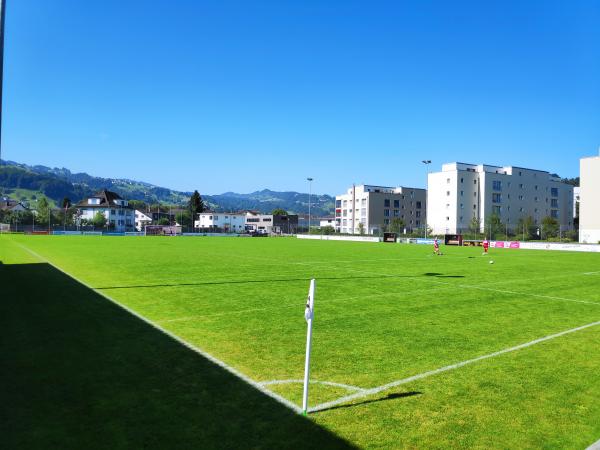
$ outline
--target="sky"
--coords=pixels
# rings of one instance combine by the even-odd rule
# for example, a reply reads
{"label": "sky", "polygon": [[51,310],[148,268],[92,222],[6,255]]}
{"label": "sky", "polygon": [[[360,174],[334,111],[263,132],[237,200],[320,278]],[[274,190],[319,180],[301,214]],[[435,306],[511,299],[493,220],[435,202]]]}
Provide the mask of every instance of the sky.
{"label": "sky", "polygon": [[342,194],[353,183],[424,187],[427,178],[423,159],[432,160],[431,171],[441,170],[442,163],[454,161],[519,166],[555,172],[564,177],[579,176],[579,158],[599,154],[600,128],[600,1],[502,1],[494,2],[306,0],[297,1],[111,0],[7,0],[5,35],[5,62],[2,158],[23,163],[62,167],[103,177],[136,179],[179,190],[214,194],[230,191],[245,193],[263,189],[308,191],[307,177],[313,177],[312,193]]}

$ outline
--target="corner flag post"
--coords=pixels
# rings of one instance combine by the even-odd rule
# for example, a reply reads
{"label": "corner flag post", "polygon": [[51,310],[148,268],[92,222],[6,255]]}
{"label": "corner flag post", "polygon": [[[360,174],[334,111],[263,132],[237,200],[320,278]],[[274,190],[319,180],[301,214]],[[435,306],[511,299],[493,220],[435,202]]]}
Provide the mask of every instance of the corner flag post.
{"label": "corner flag post", "polygon": [[314,300],[316,280],[315,279],[311,279],[308,297],[305,312],[305,318],[307,322],[307,337],[306,348],[305,369],[303,395],[303,415],[307,416],[308,402],[308,390],[309,384],[310,362],[312,331],[312,325],[314,314]]}

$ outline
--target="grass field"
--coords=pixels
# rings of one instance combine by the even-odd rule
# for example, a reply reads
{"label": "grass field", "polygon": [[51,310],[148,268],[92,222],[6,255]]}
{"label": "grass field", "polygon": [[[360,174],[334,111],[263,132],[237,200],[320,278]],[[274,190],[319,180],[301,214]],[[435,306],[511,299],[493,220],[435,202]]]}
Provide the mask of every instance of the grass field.
{"label": "grass field", "polygon": [[[95,289],[84,289],[95,299],[69,298],[69,308],[105,301],[98,293],[105,295],[208,354],[290,402],[301,403],[303,369],[306,326],[303,315],[309,279],[317,278],[310,401],[314,410],[307,421],[252,388],[247,394],[225,370],[212,375],[224,381],[207,384],[195,408],[209,410],[205,425],[215,430],[203,448],[220,447],[281,447],[299,448],[296,433],[312,435],[309,446],[387,448],[585,448],[600,438],[600,255],[518,250],[494,250],[485,258],[477,248],[444,248],[445,256],[433,257],[428,246],[315,241],[281,238],[265,239],[36,236],[2,235],[0,241],[2,285],[11,284],[13,272],[21,266],[33,271],[13,293],[19,300],[13,305],[4,300],[2,326],[18,336],[3,341],[3,354],[28,351],[22,335],[30,322],[28,304],[36,311],[33,323],[38,328],[48,306],[48,320],[63,320],[51,309],[64,300],[58,293],[76,288],[65,283],[45,293],[44,278],[34,269],[48,262]],[[35,392],[41,379],[24,376],[34,363],[8,356],[2,371],[19,374],[20,389]],[[23,411],[28,396],[15,396],[6,380],[2,384],[14,398],[13,408],[30,429],[38,427],[42,436],[60,423],[31,418]],[[66,348],[91,326],[100,326],[87,311],[88,328],[67,321],[59,332]],[[180,371],[189,381],[168,397],[190,399],[186,388],[202,381],[206,371],[190,371],[191,362]],[[146,391],[172,388],[167,371],[162,378],[142,383]],[[133,331],[120,338],[119,350],[131,343],[131,354],[141,345]],[[142,330],[153,327],[114,308],[102,314],[124,314]],[[262,430],[265,441],[244,441],[253,428]],[[165,369],[177,366],[178,359],[165,350]],[[266,433],[265,423],[277,424],[282,416],[279,434]],[[107,360],[106,371],[128,359],[131,355]],[[236,414],[246,433],[226,425]],[[247,401],[236,408],[233,393],[240,391]],[[10,433],[18,443],[19,424],[11,423]],[[228,413],[220,411],[220,397],[232,408]],[[262,420],[249,422],[254,407]],[[37,400],[41,408],[49,397],[41,394]],[[110,345],[101,335],[95,346]],[[9,325],[7,317],[19,322],[19,327]],[[78,399],[68,398],[69,405],[78,405]],[[171,423],[172,433],[177,433],[177,423]],[[132,374],[124,378],[135,385]]]}

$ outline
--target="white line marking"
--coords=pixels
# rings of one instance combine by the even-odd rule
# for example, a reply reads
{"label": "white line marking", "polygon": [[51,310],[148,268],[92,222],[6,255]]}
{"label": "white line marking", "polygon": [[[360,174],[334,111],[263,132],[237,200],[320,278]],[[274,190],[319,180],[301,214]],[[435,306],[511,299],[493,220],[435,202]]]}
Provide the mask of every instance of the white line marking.
{"label": "white line marking", "polygon": [[600,450],[600,440],[599,440],[587,448],[586,450]]}
{"label": "white line marking", "polygon": [[191,350],[201,355],[258,390],[268,396],[297,413],[301,415],[302,411],[300,407],[283,397],[267,389],[263,386],[224,362],[195,346],[147,319],[128,307],[121,304],[112,298],[65,271],[41,255],[19,243],[10,241],[40,260],[49,264],[53,267],[84,286],[98,294],[142,321],[156,329]]}
{"label": "white line marking", "polygon": [[[496,289],[473,285],[461,284],[457,284],[440,281],[437,279],[432,279],[435,277],[409,276],[404,277],[432,283],[458,287],[463,288],[470,289],[483,290],[507,294],[512,294],[516,295],[529,296],[546,299],[563,301],[595,305],[600,306],[600,302],[596,302],[572,299],[554,296],[549,296],[531,293]],[[344,270],[360,273],[375,274],[375,272],[371,272],[347,268]],[[395,275],[385,274],[379,273],[380,276],[393,278],[399,275]]]}
{"label": "white line marking", "polygon": [[[470,285],[462,285],[462,284],[457,287],[476,289],[508,294],[523,295],[546,299],[556,300],[596,305],[600,306],[600,302],[593,302],[589,301],[572,299],[554,296],[550,296],[530,293],[516,292],[517,291],[495,289]],[[449,284],[448,282],[443,284]]]}
{"label": "white line marking", "polygon": [[597,272],[588,272],[582,274],[584,275],[592,275],[599,274],[600,272],[600,271],[595,271]]}
{"label": "white line marking", "polygon": [[309,410],[309,412],[315,412],[327,409],[346,402],[367,396],[373,395],[392,388],[441,373],[452,370],[487,359],[523,349],[537,344],[592,327],[600,325],[600,321],[598,321],[578,327],[547,336],[525,343],[512,347],[464,361],[419,374],[404,379],[398,380],[376,387],[359,392],[328,402],[317,405]]}
{"label": "white line marking", "polygon": [[[357,391],[361,392],[366,390],[356,386],[339,383],[325,381],[311,380],[310,383],[313,384],[320,384],[334,387],[338,387],[353,391]],[[284,384],[299,383],[304,383],[304,380],[298,379],[289,379],[285,380],[272,380],[258,383],[263,386]]]}

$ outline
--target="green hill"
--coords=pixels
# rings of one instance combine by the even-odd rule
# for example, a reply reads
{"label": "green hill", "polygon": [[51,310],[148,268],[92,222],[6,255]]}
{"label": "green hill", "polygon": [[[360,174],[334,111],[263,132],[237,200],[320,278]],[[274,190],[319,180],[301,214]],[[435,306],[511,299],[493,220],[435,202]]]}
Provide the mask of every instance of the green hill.
{"label": "green hill", "polygon": [[[41,196],[45,196],[58,205],[65,196],[75,202],[102,189],[106,189],[116,192],[125,199],[142,201],[148,204],[185,205],[192,192],[183,192],[153,185],[149,183],[127,179],[116,179],[97,177],[84,173],[73,173],[65,168],[52,168],[40,165],[31,166],[10,161],[2,161],[0,168],[0,195],[21,201],[29,202]],[[265,189],[247,194],[229,192],[217,195],[202,195],[209,208],[216,211],[251,210],[267,213],[276,208],[282,208],[291,213],[304,214],[308,212],[309,195],[305,193],[291,192],[279,192]],[[311,200],[311,212],[317,216],[332,215],[334,210],[334,196],[313,194]],[[202,193],[203,188],[197,189]]]}

